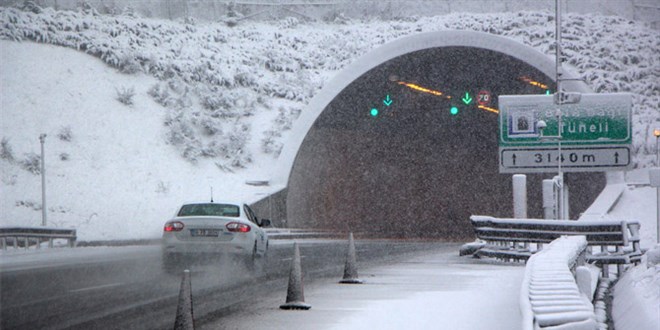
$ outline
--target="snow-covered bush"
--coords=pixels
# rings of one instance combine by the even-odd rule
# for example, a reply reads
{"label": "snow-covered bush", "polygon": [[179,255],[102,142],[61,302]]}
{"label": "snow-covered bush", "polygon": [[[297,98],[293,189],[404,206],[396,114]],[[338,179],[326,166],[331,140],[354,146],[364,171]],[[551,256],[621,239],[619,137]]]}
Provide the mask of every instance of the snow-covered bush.
{"label": "snow-covered bush", "polygon": [[134,74],[142,71],[142,67],[139,62],[134,55],[125,53],[119,56],[117,66],[120,72],[128,74]]}
{"label": "snow-covered bush", "polygon": [[174,101],[169,92],[167,85],[155,84],[147,91],[148,95],[152,97],[158,104],[165,107],[169,107],[174,105]]}
{"label": "snow-covered bush", "polygon": [[19,162],[20,167],[29,172],[33,174],[37,175],[41,174],[41,156],[34,153],[27,153],[26,155],[25,153],[25,158]]}
{"label": "snow-covered bush", "polygon": [[350,19],[346,17],[344,13],[338,10],[333,10],[323,15],[322,20],[327,23],[338,24],[348,24],[350,21]]}
{"label": "snow-covered bush", "polygon": [[287,17],[285,18],[279,22],[279,27],[282,29],[290,29],[295,28],[299,25],[300,21],[297,18],[293,17]]}
{"label": "snow-covered bush", "polygon": [[133,87],[127,88],[123,87],[119,89],[115,89],[117,94],[116,99],[123,104],[129,106],[133,105],[133,98],[135,95],[135,90]]}
{"label": "snow-covered bush", "polygon": [[60,129],[57,135],[57,136],[61,141],[70,142],[72,139],[73,135],[72,130],[70,126],[65,126]]}
{"label": "snow-covered bush", "polygon": [[218,110],[231,108],[230,100],[225,96],[218,91],[214,92],[210,91],[208,92],[199,92],[203,93],[200,97],[200,102],[203,108],[207,110],[214,114],[214,117],[220,117],[224,118],[233,116],[231,114],[223,111],[218,111]]}
{"label": "snow-covered bush", "polygon": [[43,9],[33,1],[25,1],[22,3],[17,4],[17,7],[24,11],[26,11],[31,12],[35,14],[39,14],[42,13]]}
{"label": "snow-covered bush", "polygon": [[28,200],[19,200],[21,201],[16,201],[15,205],[18,207],[25,207],[31,209],[35,211],[39,211],[42,210],[42,204],[34,201]]}
{"label": "snow-covered bush", "polygon": [[14,162],[15,158],[14,156],[13,149],[11,146],[7,137],[3,137],[0,143],[0,159],[3,159],[9,162]]}
{"label": "snow-covered bush", "polygon": [[283,135],[279,131],[275,130],[269,130],[264,133],[264,137],[262,140],[262,152],[269,154],[274,154],[276,157],[281,151],[283,145],[276,140]]}

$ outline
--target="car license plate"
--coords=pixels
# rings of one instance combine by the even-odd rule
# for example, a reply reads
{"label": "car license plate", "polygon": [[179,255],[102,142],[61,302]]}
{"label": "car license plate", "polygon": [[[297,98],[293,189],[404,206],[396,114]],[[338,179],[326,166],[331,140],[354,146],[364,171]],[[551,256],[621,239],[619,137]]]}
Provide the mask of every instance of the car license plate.
{"label": "car license plate", "polygon": [[192,229],[191,232],[191,236],[198,237],[218,237],[220,232],[219,230],[215,229]]}

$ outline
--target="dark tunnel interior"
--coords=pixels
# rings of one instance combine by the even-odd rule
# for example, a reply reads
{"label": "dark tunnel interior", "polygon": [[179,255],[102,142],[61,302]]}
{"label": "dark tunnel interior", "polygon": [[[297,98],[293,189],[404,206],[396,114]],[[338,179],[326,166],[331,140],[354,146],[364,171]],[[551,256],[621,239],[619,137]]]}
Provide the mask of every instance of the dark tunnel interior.
{"label": "dark tunnel interior", "polygon": [[[306,136],[296,158],[288,185],[287,212],[289,226],[353,231],[366,237],[469,239],[473,237],[468,216],[475,214],[512,217],[511,174],[499,174],[497,96],[512,94],[539,94],[555,91],[554,81],[532,66],[513,57],[485,49],[466,47],[443,47],[418,51],[395,58],[374,68],[347,86],[324,110]],[[604,173],[569,173],[564,176],[571,195],[570,207],[571,217],[575,218],[588,207],[605,185]],[[529,217],[542,218],[541,181],[557,173],[528,174]]]}

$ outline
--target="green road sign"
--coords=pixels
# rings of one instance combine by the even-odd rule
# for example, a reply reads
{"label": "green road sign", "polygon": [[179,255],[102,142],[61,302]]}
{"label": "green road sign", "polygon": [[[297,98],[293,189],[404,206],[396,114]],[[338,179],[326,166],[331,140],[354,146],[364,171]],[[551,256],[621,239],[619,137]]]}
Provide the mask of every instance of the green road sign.
{"label": "green road sign", "polygon": [[[631,115],[632,95],[624,92],[614,94],[581,94],[578,102],[558,106],[554,100],[554,95],[499,95],[499,141],[500,173],[555,172],[560,161],[564,172],[623,170],[631,168],[630,149],[632,138]],[[538,125],[541,120],[547,125],[541,129]],[[559,126],[558,109],[561,113],[561,127]],[[559,154],[559,141],[562,149]]]}
{"label": "green road sign", "polygon": [[[561,145],[622,144],[630,144],[632,140],[631,119],[632,95],[624,93],[615,94],[582,94],[579,103],[561,105],[562,122],[561,137]],[[539,139],[538,121],[543,120],[547,125],[542,134],[550,137],[559,135],[557,112],[558,107],[554,102],[554,95],[507,95],[499,97],[499,143],[501,147],[508,146],[544,146],[557,144],[556,140]]]}

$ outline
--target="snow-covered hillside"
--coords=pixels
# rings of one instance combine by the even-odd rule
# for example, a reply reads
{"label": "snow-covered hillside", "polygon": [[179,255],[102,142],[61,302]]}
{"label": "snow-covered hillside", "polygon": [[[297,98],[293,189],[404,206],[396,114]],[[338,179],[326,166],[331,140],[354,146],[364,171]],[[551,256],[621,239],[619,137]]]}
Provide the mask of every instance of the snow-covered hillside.
{"label": "snow-covered hillside", "polygon": [[[242,21],[233,28],[224,23],[176,22],[128,16],[101,16],[93,11],[67,12],[49,9],[26,11],[0,7],[0,30],[2,59],[0,66],[2,133],[2,193],[0,200],[4,224],[36,225],[40,223],[40,182],[34,166],[39,149],[38,134],[47,133],[48,212],[51,225],[77,227],[82,240],[148,237],[158,236],[163,222],[181,201],[207,199],[212,185],[216,196],[240,194],[249,199],[257,199],[260,188],[246,186],[244,181],[267,178],[268,168],[275,162],[293,122],[326,81],[354,59],[394,39],[415,33],[451,29],[477,30],[510,37],[551,55],[554,26],[553,14],[536,12],[504,14],[464,14],[385,21],[353,21],[339,17],[333,23],[307,22],[292,18],[266,22]],[[634,96],[634,148],[636,165],[647,167],[654,158],[655,139],[651,134],[653,127],[660,124],[660,34],[639,24],[615,17],[567,15],[564,22],[566,62],[575,67],[596,92],[632,92]],[[123,95],[134,103],[128,106],[116,99]],[[52,45],[38,45],[27,41],[35,41]]]}
{"label": "snow-covered hillside", "polygon": [[[39,155],[39,134],[46,133],[47,202],[49,225],[59,227],[76,227],[82,239],[157,237],[160,233],[162,223],[173,214],[178,203],[191,200],[207,200],[210,196],[210,186],[214,186],[216,198],[228,194],[234,195],[234,189],[243,185],[240,176],[217,176],[219,170],[211,163],[192,164],[177,155],[177,151],[166,143],[163,122],[165,109],[153,101],[145,92],[157,80],[144,74],[128,75],[119,73],[99,60],[77,51],[51,45],[0,41],[3,60],[0,64],[2,95],[2,131],[7,142],[2,151],[12,156],[13,161],[4,156],[2,163],[2,197],[0,206],[4,225],[37,225],[41,223],[40,177],[27,169],[26,160],[33,154]],[[116,101],[116,88],[135,88],[132,107]],[[242,173],[249,177],[250,171]]]}

